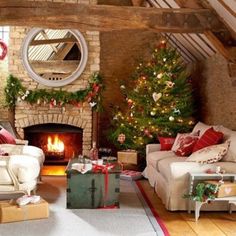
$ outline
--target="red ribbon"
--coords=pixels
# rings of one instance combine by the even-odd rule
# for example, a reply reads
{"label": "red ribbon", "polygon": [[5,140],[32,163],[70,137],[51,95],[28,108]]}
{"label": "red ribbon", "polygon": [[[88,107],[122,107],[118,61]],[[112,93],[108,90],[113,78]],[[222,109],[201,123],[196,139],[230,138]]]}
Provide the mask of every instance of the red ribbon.
{"label": "red ribbon", "polygon": [[109,163],[105,165],[103,165],[93,164],[93,168],[92,171],[96,173],[98,172],[102,172],[104,175],[105,190],[104,193],[104,208],[106,208],[106,204],[108,196],[108,189],[109,183],[109,179],[108,172],[109,174],[109,169],[112,169],[116,166],[113,164],[109,164]]}

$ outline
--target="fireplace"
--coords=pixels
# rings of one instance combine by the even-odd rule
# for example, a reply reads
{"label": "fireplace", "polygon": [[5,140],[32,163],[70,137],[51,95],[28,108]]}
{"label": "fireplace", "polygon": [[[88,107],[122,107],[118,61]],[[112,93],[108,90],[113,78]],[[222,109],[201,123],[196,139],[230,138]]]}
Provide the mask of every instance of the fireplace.
{"label": "fireplace", "polygon": [[45,155],[45,165],[66,165],[70,159],[83,153],[82,147],[83,131],[81,128],[75,127],[70,125],[62,124],[48,123],[44,124],[29,126],[24,129],[24,134],[26,139],[29,140],[29,145],[33,145],[39,147],[44,151]]}

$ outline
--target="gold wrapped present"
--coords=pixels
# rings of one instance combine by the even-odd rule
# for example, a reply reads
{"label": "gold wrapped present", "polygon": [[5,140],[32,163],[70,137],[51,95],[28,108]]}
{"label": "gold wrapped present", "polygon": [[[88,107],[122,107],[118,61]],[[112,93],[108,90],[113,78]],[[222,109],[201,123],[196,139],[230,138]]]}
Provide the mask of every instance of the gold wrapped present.
{"label": "gold wrapped present", "polygon": [[48,203],[43,199],[41,199],[40,202],[33,204],[28,204],[23,206],[19,206],[15,203],[10,201],[0,201],[0,223],[6,223],[20,221],[36,219],[48,218],[49,216],[49,210]]}
{"label": "gold wrapped present", "polygon": [[123,150],[125,151],[120,151],[117,153],[118,159],[119,162],[124,163],[132,164],[136,165],[138,164],[137,157],[137,152],[134,150]]}
{"label": "gold wrapped present", "polygon": [[208,183],[216,185],[219,185],[219,189],[216,196],[217,197],[219,198],[226,197],[236,196],[236,183],[235,183],[228,181],[224,181],[224,183],[222,184],[219,183],[219,181],[215,181],[214,180],[210,181],[205,181]]}

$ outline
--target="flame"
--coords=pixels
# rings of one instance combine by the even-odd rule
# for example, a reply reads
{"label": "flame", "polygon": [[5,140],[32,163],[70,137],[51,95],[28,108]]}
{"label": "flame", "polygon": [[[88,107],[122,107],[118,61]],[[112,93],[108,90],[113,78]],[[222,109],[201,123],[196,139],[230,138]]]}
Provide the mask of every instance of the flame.
{"label": "flame", "polygon": [[64,144],[59,138],[57,134],[56,136],[55,134],[54,139],[53,141],[51,136],[48,136],[47,150],[51,152],[63,152],[64,150]]}

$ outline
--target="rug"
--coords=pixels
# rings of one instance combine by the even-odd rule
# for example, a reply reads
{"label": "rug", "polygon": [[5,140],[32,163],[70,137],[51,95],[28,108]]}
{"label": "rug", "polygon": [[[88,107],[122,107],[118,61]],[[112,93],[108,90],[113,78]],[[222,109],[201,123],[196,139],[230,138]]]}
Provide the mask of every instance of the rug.
{"label": "rug", "polygon": [[167,235],[165,231],[163,231],[162,227],[155,218],[145,202],[142,195],[135,186],[135,182],[122,180],[120,182],[120,187],[121,191],[120,196],[120,209],[66,209],[66,177],[44,176],[42,178],[42,183],[39,187],[37,193],[50,203],[50,217],[47,219],[35,220],[3,224],[0,225],[0,235],[3,236],[65,236],[129,236],[133,235],[142,236],[162,236]]}

